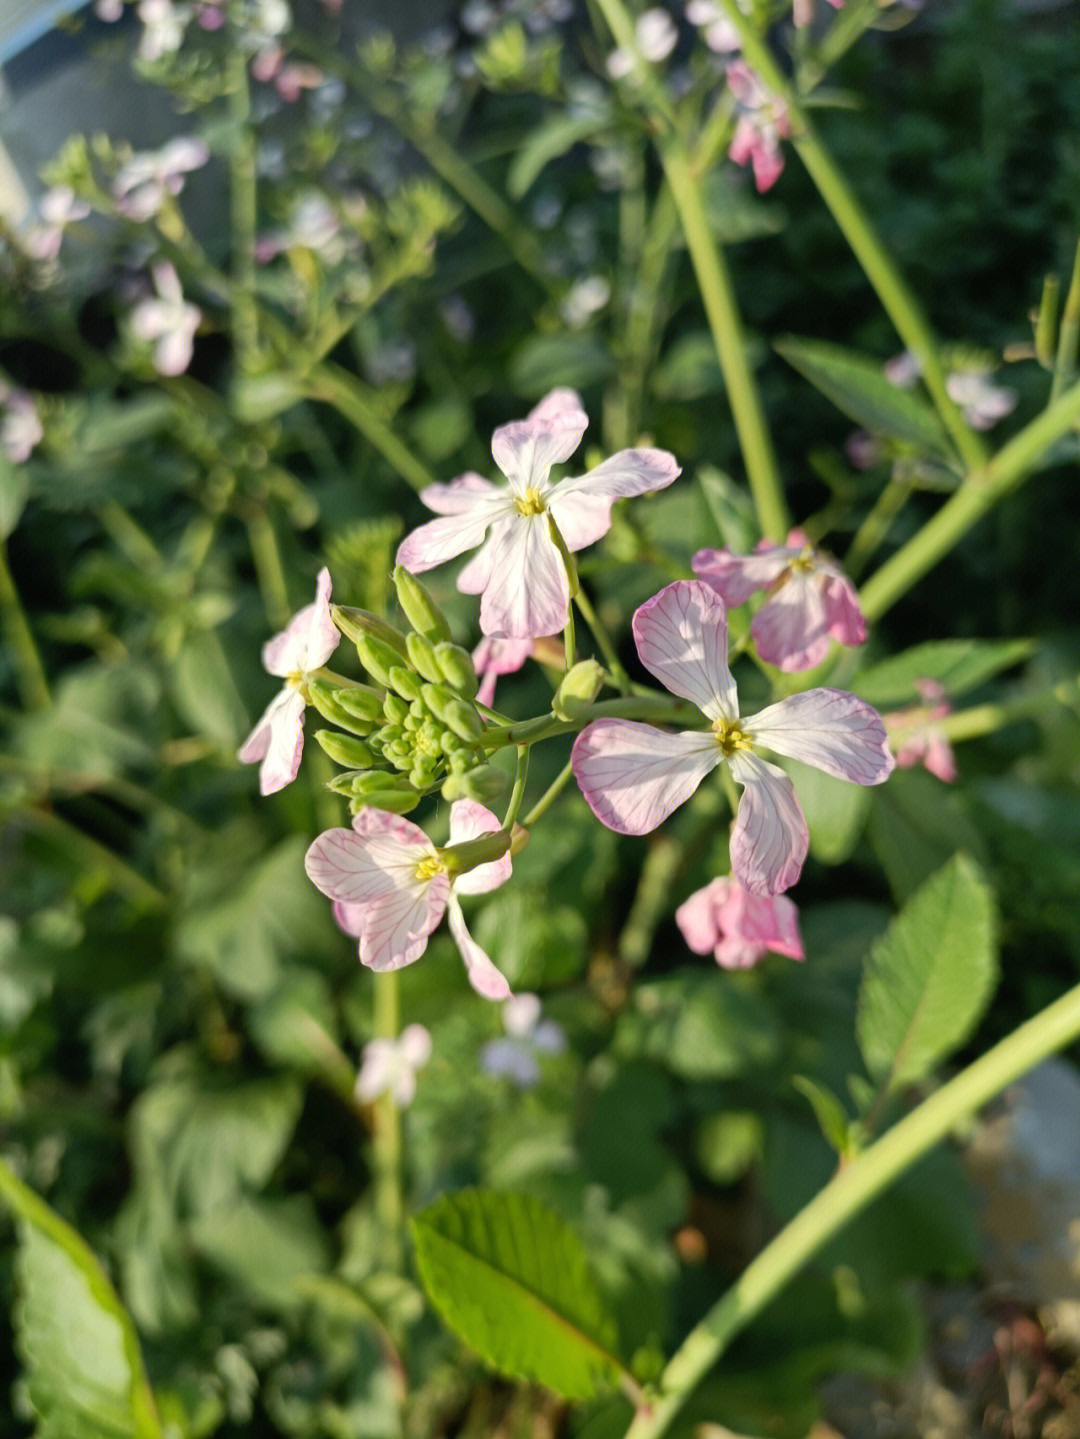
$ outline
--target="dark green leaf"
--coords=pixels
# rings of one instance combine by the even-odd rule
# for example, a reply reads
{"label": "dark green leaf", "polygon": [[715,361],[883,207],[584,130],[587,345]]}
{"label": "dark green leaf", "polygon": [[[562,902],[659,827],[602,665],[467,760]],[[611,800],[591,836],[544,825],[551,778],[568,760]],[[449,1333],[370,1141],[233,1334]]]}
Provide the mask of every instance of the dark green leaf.
{"label": "dark green leaf", "polygon": [[950,697],[958,696],[1029,657],[1034,649],[1033,642],[1026,640],[985,641],[961,639],[926,642],[857,673],[849,682],[849,688],[876,707],[885,708],[909,703],[918,699],[917,681],[927,679],[938,681]]}

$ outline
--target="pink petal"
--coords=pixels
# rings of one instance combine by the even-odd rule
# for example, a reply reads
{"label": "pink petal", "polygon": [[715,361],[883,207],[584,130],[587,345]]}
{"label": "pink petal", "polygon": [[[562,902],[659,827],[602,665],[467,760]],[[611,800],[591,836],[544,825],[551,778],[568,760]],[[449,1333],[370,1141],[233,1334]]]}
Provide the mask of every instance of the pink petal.
{"label": "pink petal", "polygon": [[727,626],[725,605],[710,586],[700,581],[678,581],[666,587],[635,611],[632,627],[641,663],[671,692],[694,703],[710,719],[738,717],[736,686],[727,664]]}
{"label": "pink petal", "polygon": [[645,724],[617,719],[600,719],[588,725],[576,739],[572,753],[573,772],[583,795],[601,823],[622,834],[644,834],[654,829],[692,795],[706,775],[724,758],[711,733],[694,732],[670,733]]}
{"label": "pink petal", "polygon": [[484,997],[491,1000],[505,1000],[511,996],[509,984],[487,954],[472,937],[466,926],[463,914],[456,898],[451,891],[447,909],[448,925],[465,964],[469,981],[473,988]]}
{"label": "pink petal", "polygon": [[282,677],[316,670],[327,662],[342,638],[333,623],[330,612],[331,576],[324,566],[318,573],[315,602],[298,612],[290,621],[286,628],[263,646],[262,662],[269,673]]}
{"label": "pink petal", "polygon": [[714,950],[720,939],[720,930],[717,915],[717,909],[731,883],[727,876],[720,876],[693,894],[676,909],[675,916],[676,922],[689,948],[698,954],[708,954]]}
{"label": "pink petal", "polygon": [[468,472],[445,484],[434,484],[423,488],[419,497],[428,508],[440,515],[451,515],[472,512],[479,499],[500,499],[503,493],[502,489],[474,472]]}
{"label": "pink petal", "polygon": [[573,407],[565,401],[566,391],[555,391],[539,404],[525,421],[512,422],[497,429],[492,437],[492,453],[498,467],[507,477],[516,492],[544,485],[552,465],[566,461],[577,449],[589,421],[582,409]]}
{"label": "pink petal", "polygon": [[480,545],[492,521],[502,512],[501,503],[479,498],[470,509],[447,515],[421,525],[402,542],[397,551],[396,562],[411,572],[418,573],[428,570]]}
{"label": "pink petal", "polygon": [[514,513],[496,519],[492,524],[487,539],[474,556],[459,572],[456,582],[457,587],[462,593],[481,594],[491,581],[494,557],[500,540],[512,529],[518,516]]}
{"label": "pink petal", "polygon": [[796,572],[788,575],[775,594],[771,595],[754,616],[751,626],[751,632],[761,658],[785,672],[797,672],[816,666],[826,657],[830,645],[824,596],[820,577],[812,572]]}
{"label": "pink petal", "polygon": [[732,872],[745,888],[756,894],[776,894],[791,887],[798,879],[808,851],[808,830],[791,781],[783,771],[751,754],[737,751],[730,761],[732,776],[743,788],[730,843]]}
{"label": "pink petal", "polygon": [[578,495],[598,496],[612,501],[666,488],[682,472],[673,455],[659,449],[629,449],[617,453],[580,476],[564,479],[554,487],[549,503],[553,506],[564,497]]}
{"label": "pink petal", "polygon": [[833,776],[864,785],[881,784],[893,770],[895,762],[889,748],[885,728],[878,713],[864,701],[849,693],[830,689],[814,689],[789,697],[746,719],[743,726],[754,742],[816,767]]}
{"label": "pink petal", "polygon": [[417,879],[384,893],[368,906],[359,949],[361,963],[377,971],[397,969],[415,961],[426,950],[427,940],[442,918],[450,893],[449,879],[445,873],[437,873],[430,879]]}
{"label": "pink petal", "polygon": [[372,903],[387,895],[428,881],[416,881],[416,869],[421,860],[435,856],[436,851],[423,831],[400,816],[387,815],[380,811],[371,811],[365,822],[365,832],[359,833],[354,829],[334,828],[317,837],[307,851],[304,864],[309,878],[327,897],[351,905]]}
{"label": "pink petal", "polygon": [[752,594],[771,585],[784,571],[797,552],[784,547],[770,547],[760,552],[743,556],[734,554],[726,549],[704,549],[697,552],[691,562],[694,573],[717,591],[728,606],[734,607],[744,604]]}
{"label": "pink petal", "polygon": [[[755,958],[767,951],[785,955],[795,959],[803,959],[805,955],[798,926],[798,911],[794,903],[783,895],[756,895],[733,881],[720,901],[718,917],[721,927],[730,942],[737,942],[747,950],[756,949]],[[717,947],[718,963],[726,964]]]}
{"label": "pink petal", "polygon": [[427,1064],[431,1056],[433,1047],[430,1033],[422,1024],[410,1024],[402,1031],[399,1041],[399,1054],[412,1068],[420,1068]]}
{"label": "pink petal", "polygon": [[[451,808],[449,844],[459,844],[502,829],[501,821],[489,810],[478,802],[468,799],[455,801]],[[512,865],[511,856],[508,852],[497,860],[481,865],[455,878],[452,887],[455,893],[474,894],[488,892],[498,887],[511,877]]]}
{"label": "pink petal", "polygon": [[550,536],[546,514],[518,517],[516,523],[498,536],[492,551],[492,577],[482,596],[479,620],[482,633],[496,637],[533,638],[557,633],[566,626],[569,603],[569,583],[563,559]]}
{"label": "pink petal", "polygon": [[260,769],[260,791],[264,796],[277,792],[295,779],[301,762],[304,740],[305,701],[299,691],[286,687],[275,696],[238,753],[241,763],[262,762]]}
{"label": "pink petal", "polygon": [[363,928],[364,917],[367,911],[367,906],[363,904],[350,904],[339,901],[335,901],[332,906],[332,912],[334,920],[345,933],[355,938],[359,938]]}
{"label": "pink petal", "polygon": [[531,410],[528,417],[529,421],[549,421],[556,420],[561,416],[567,416],[571,423],[576,423],[584,414],[583,402],[576,391],[566,387],[553,390]]}
{"label": "pink petal", "polygon": [[866,622],[859,606],[857,593],[848,578],[838,571],[827,576],[823,585],[826,620],[829,632],[839,643],[850,646],[862,644],[867,638]]}
{"label": "pink petal", "polygon": [[932,731],[926,736],[926,748],[923,763],[927,771],[945,783],[954,783],[958,776],[958,772],[953,749],[948,740],[942,734]]}

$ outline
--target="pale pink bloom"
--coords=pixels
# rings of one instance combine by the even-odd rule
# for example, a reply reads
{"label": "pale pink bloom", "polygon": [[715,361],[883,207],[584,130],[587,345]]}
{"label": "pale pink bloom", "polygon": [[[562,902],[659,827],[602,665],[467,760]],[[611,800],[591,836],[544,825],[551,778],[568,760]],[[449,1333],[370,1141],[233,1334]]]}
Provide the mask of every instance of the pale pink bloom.
{"label": "pale pink bloom", "polygon": [[44,193],[38,201],[37,209],[43,223],[32,226],[20,242],[23,249],[31,258],[41,261],[54,260],[59,253],[66,227],[70,224],[88,217],[92,207],[77,198],[73,189],[67,185],[53,187]]}
{"label": "pale pink bloom", "polygon": [[731,608],[745,603],[755,591],[766,589],[769,597],[752,619],[751,632],[760,657],[785,672],[803,671],[819,665],[828,653],[830,638],[850,647],[865,642],[867,630],[854,587],[835,563],[809,544],[801,531],[793,528],[784,547],[763,540],[752,555],[739,556],[725,549],[697,551],[692,561],[693,572],[712,586]]}
{"label": "pale pink bloom", "polygon": [[186,8],[175,8],[171,0],[138,0],[137,14],[144,27],[138,49],[139,58],[149,63],[153,63],[167,54],[175,53],[181,48],[190,13]]}
{"label": "pale pink bloom", "polygon": [[262,663],[270,674],[286,679],[286,684],[266,709],[238,753],[242,763],[260,763],[260,791],[265,795],[279,791],[294,780],[298,772],[303,751],[306,702],[303,690],[307,678],[327,663],[341,638],[330,616],[331,576],[324,566],[317,577],[316,600],[293,616],[285,629],[265,644],[262,653]]}
{"label": "pale pink bloom", "polygon": [[473,652],[472,659],[476,673],[481,681],[476,699],[483,705],[490,707],[494,701],[497,680],[500,676],[516,672],[522,668],[533,652],[533,641],[529,639],[520,640],[495,638],[486,635]]}
{"label": "pale pink bloom", "polygon": [[717,0],[689,0],[685,11],[687,20],[700,30],[707,47],[720,54],[733,54],[741,51],[741,39],[738,31]]}
{"label": "pale pink bloom", "polygon": [[[813,20],[815,9],[815,0],[793,0],[793,23],[798,27],[806,26]],[[828,0],[833,7],[838,9],[843,7],[844,0]]]}
{"label": "pale pink bloom", "polygon": [[651,63],[658,63],[667,57],[678,43],[678,31],[667,11],[654,6],[643,12],[637,19],[635,29],[635,47],[633,51],[618,48],[608,56],[607,69],[610,76],[615,79],[622,79],[632,74],[639,59],[643,59]]}
{"label": "pale pink bloom", "polygon": [[[457,896],[491,891],[510,878],[510,853],[451,878],[439,851],[422,830],[403,817],[367,807],[354,816],[352,829],[336,828],[318,836],[307,852],[305,867],[314,885],[334,901],[334,917],[343,930],[359,939],[359,957],[364,964],[377,971],[398,969],[419,959],[444,913],[474,989],[488,999],[507,999],[511,994],[506,980],[469,933]],[[450,817],[450,845],[458,844],[501,829],[497,817],[480,804],[468,799],[454,802]]]}
{"label": "pale pink bloom", "polygon": [[363,1103],[371,1103],[382,1094],[390,1094],[398,1106],[407,1107],[415,1097],[418,1071],[426,1065],[432,1053],[432,1040],[429,1032],[423,1025],[413,1024],[406,1027],[398,1038],[376,1038],[363,1047],[361,1064],[355,1084],[356,1098]]}
{"label": "pale pink bloom", "polygon": [[179,137],[157,151],[135,154],[118,172],[112,185],[119,211],[128,218],[138,222],[144,221],[157,214],[168,197],[178,195],[184,187],[185,175],[203,166],[209,159],[210,151],[202,140],[194,137]]}
{"label": "pale pink bloom", "polygon": [[540,1078],[540,1055],[562,1052],[566,1045],[565,1033],[555,1021],[541,1019],[541,1000],[534,994],[525,993],[513,996],[502,1005],[502,1020],[507,1035],[484,1044],[481,1054],[482,1067],[490,1074],[511,1079],[522,1088],[532,1087]]}
{"label": "pale pink bloom", "polygon": [[640,835],[652,831],[693,794],[705,776],[726,761],[734,779],[743,789],[731,837],[731,870],[744,887],[757,894],[783,892],[797,881],[808,849],[807,826],[789,776],[756,752],[763,747],[864,786],[883,782],[895,766],[880,717],[867,703],[848,693],[819,687],[790,697],[741,719],[735,682],[727,665],[727,623],[724,602],[706,583],[679,581],[664,588],[635,612],[633,630],[641,663],[671,692],[693,703],[710,722],[710,729],[674,733],[641,723],[611,718],[592,721],[577,738],[572,751],[573,771],[584,796],[601,822],[620,833]]}
{"label": "pale pink bloom", "polygon": [[776,182],[785,165],[779,142],[790,134],[790,124],[786,107],[782,99],[769,93],[743,60],[738,60],[728,67],[727,81],[739,108],[739,116],[728,154],[735,163],[741,165],[751,164],[758,192],[764,192]]}
{"label": "pale pink bloom", "polygon": [[153,362],[159,373],[169,376],[182,374],[191,362],[195,334],[202,319],[202,311],[196,306],[185,301],[178,276],[170,262],[164,261],[154,266],[152,271],[157,297],[141,301],[132,310],[128,320],[135,338],[153,345]]}
{"label": "pale pink bloom", "polygon": [[570,595],[566,566],[550,529],[554,522],[569,552],[580,550],[602,537],[610,526],[613,501],[668,486],[681,471],[670,453],[651,448],[620,451],[584,475],[555,482],[550,479],[551,466],[565,462],[578,447],[588,423],[579,398],[572,390],[554,390],[522,420],[499,428],[492,437],[492,454],[509,485],[499,486],[471,472],[448,483],[428,486],[419,497],[441,517],[420,526],[399,547],[396,561],[412,572],[422,572],[481,545],[479,552],[461,572],[456,583],[463,593],[481,593],[480,628],[488,636],[524,639],[556,634],[566,626]]}
{"label": "pale pink bloom", "polygon": [[794,903],[783,895],[752,894],[730,876],[720,876],[693,894],[676,910],[675,919],[689,948],[700,954],[712,953],[721,968],[735,969],[752,967],[767,951],[802,960],[805,956],[798,926],[798,912]]}
{"label": "pale pink bloom", "polygon": [[34,398],[28,392],[0,387],[0,447],[10,463],[23,464],[43,437],[43,427]]}
{"label": "pale pink bloom", "polygon": [[916,682],[916,687],[926,704],[884,714],[882,718],[887,731],[892,733],[905,732],[904,737],[895,749],[896,765],[901,768],[913,768],[920,764],[936,777],[946,783],[954,783],[958,775],[954,751],[946,736],[935,723],[952,712],[952,706],[945,697],[945,691],[938,681],[927,679]]}
{"label": "pale pink bloom", "polygon": [[953,402],[959,406],[967,423],[977,430],[984,431],[993,427],[998,421],[1011,413],[1017,402],[1017,395],[1013,389],[992,384],[986,371],[962,370],[950,373],[946,378],[946,390]]}

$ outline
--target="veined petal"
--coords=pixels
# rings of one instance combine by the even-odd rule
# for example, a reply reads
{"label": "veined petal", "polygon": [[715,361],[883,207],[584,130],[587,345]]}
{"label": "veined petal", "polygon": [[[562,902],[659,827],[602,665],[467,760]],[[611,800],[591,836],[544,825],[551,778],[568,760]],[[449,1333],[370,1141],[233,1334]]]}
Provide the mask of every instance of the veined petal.
{"label": "veined petal", "polygon": [[[769,951],[800,960],[805,956],[798,925],[798,912],[794,902],[782,895],[756,895],[732,881],[718,905],[718,919],[724,933],[761,953]],[[718,952],[718,962],[724,963]]]}
{"label": "veined petal", "polygon": [[798,551],[774,545],[758,552],[746,555],[737,555],[726,549],[701,549],[692,557],[691,566],[695,574],[714,588],[729,607],[741,606],[757,591],[768,587],[782,574]]}
{"label": "veined petal", "polygon": [[639,722],[605,718],[592,722],[579,735],[572,749],[573,774],[586,800],[601,823],[622,834],[644,834],[654,829],[692,795],[706,775],[724,758],[711,733],[690,732],[671,733]]}
{"label": "veined petal", "polygon": [[[500,830],[502,826],[498,818],[483,805],[470,799],[460,799],[451,806],[449,833],[449,844],[454,845]],[[461,894],[474,894],[488,892],[500,886],[510,878],[512,869],[511,855],[508,849],[499,859],[479,866],[455,878],[452,887],[454,892]]]}
{"label": "veined petal", "polygon": [[428,508],[440,515],[451,515],[469,512],[476,508],[478,500],[488,499],[495,500],[504,496],[503,488],[494,484],[475,472],[468,472],[445,484],[438,483],[425,487],[418,496]]}
{"label": "veined petal", "polygon": [[285,629],[265,644],[262,653],[262,661],[268,672],[279,677],[315,670],[326,663],[342,638],[333,623],[330,612],[331,577],[328,569],[324,566],[318,573],[315,601],[302,609],[291,619]]}
{"label": "veined petal", "polygon": [[776,894],[791,887],[798,879],[808,851],[808,829],[791,781],[783,771],[751,754],[737,751],[730,761],[732,776],[743,788],[730,843],[732,873],[745,888],[756,894]]}
{"label": "veined petal", "polygon": [[456,582],[457,587],[462,593],[481,594],[491,581],[494,556],[501,537],[512,528],[518,516],[514,513],[500,516],[493,521],[486,540],[474,556],[459,572]]}
{"label": "veined petal", "polygon": [[397,822],[393,827],[380,823],[383,812],[374,811],[367,821],[365,832],[340,828],[332,829],[317,837],[308,850],[305,859],[305,869],[313,883],[330,898],[350,905],[371,903],[390,893],[410,889],[416,882],[416,868],[423,859],[436,857],[436,850],[423,831],[400,816],[384,816]]}
{"label": "veined petal", "polygon": [[288,687],[281,690],[273,699],[238,753],[238,758],[245,763],[262,761],[260,769],[260,791],[264,796],[276,792],[295,780],[301,762],[304,739],[305,701],[297,690]]}
{"label": "veined petal", "polygon": [[840,643],[849,646],[861,645],[867,638],[867,626],[859,605],[857,593],[849,579],[838,571],[827,575],[822,584],[826,623],[831,636]]}
{"label": "veined petal", "polygon": [[881,784],[891,773],[895,763],[888,744],[885,727],[878,713],[866,702],[847,692],[822,688],[794,695],[744,720],[744,728],[754,741],[782,754],[811,765],[835,777],[866,785]]}
{"label": "veined petal", "polygon": [[738,703],[735,683],[727,665],[727,626],[725,604],[713,590],[702,581],[678,581],[666,587],[636,610],[632,626],[638,653],[643,664],[669,691],[696,704],[710,719],[738,717]]}
{"label": "veined petal", "polygon": [[550,490],[549,503],[575,496],[598,496],[612,501],[664,488],[672,483],[681,471],[673,455],[659,449],[627,449],[617,453],[580,476],[563,479]]}
{"label": "veined petal", "polygon": [[612,500],[602,495],[578,494],[563,495],[561,484],[553,489],[547,500],[549,510],[569,550],[575,553],[600,539],[610,529]]}
{"label": "veined petal", "polygon": [[521,516],[498,537],[492,549],[492,575],[482,597],[479,620],[482,633],[496,637],[533,638],[557,633],[565,627],[569,603],[569,584],[563,559],[550,536],[546,514]]}
{"label": "veined petal", "polygon": [[537,406],[526,420],[512,422],[497,429],[492,437],[492,454],[499,468],[507,477],[516,493],[544,484],[552,466],[568,459],[578,447],[589,422],[584,411],[560,400],[555,402],[552,395],[565,397],[566,391],[555,391]]}
{"label": "veined petal", "polygon": [[700,955],[713,952],[720,938],[717,910],[731,882],[727,876],[720,876],[693,894],[675,910],[675,920],[689,948]]}
{"label": "veined petal", "polygon": [[823,588],[820,576],[808,573],[792,573],[774,594],[767,599],[752,619],[751,632],[760,657],[788,674],[815,667],[825,659],[830,645]]}
{"label": "veined petal", "polygon": [[448,925],[465,964],[469,981],[473,988],[484,997],[491,1000],[505,1000],[511,996],[509,984],[490,958],[469,933],[457,898],[451,890],[447,906]]}
{"label": "veined petal", "polygon": [[501,503],[480,498],[470,509],[439,517],[418,527],[399,546],[395,561],[414,574],[423,572],[480,545],[490,524],[502,512]]}
{"label": "veined petal", "polygon": [[424,952],[428,938],[442,918],[450,894],[449,879],[445,873],[438,873],[429,879],[417,879],[383,894],[368,906],[360,939],[360,959],[367,967],[380,971],[400,968],[414,961]]}

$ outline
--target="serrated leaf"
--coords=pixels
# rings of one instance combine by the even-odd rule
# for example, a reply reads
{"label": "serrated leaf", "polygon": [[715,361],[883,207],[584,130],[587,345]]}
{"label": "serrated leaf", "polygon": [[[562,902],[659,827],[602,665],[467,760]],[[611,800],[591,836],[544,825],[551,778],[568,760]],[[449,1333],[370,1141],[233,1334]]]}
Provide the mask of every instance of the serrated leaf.
{"label": "serrated leaf", "polygon": [[445,1321],[491,1366],[506,1374],[539,1382],[567,1398],[586,1398],[616,1383],[623,1367],[614,1356],[615,1328],[588,1268],[584,1245],[556,1213],[528,1196],[469,1189],[441,1199],[413,1219],[412,1228],[419,1271],[426,1290]]}
{"label": "serrated leaf", "polygon": [[927,679],[939,681],[950,697],[960,695],[1029,657],[1035,648],[1033,642],[1024,639],[995,641],[959,639],[927,642],[894,656],[859,673],[850,682],[849,688],[877,708],[907,703],[918,698],[917,681]]}
{"label": "serrated leaf", "polygon": [[831,344],[788,336],[775,344],[776,351],[848,417],[873,432],[911,443],[924,450],[947,455],[949,448],[944,431],[933,409],[917,395],[894,386],[885,376],[879,362]]}
{"label": "serrated leaf", "polygon": [[891,1091],[925,1078],[939,1062],[957,1049],[971,1034],[989,1002],[997,980],[996,911],[993,894],[972,859],[959,853],[918,890],[872,949],[860,991],[855,1029],[868,1071]]}

